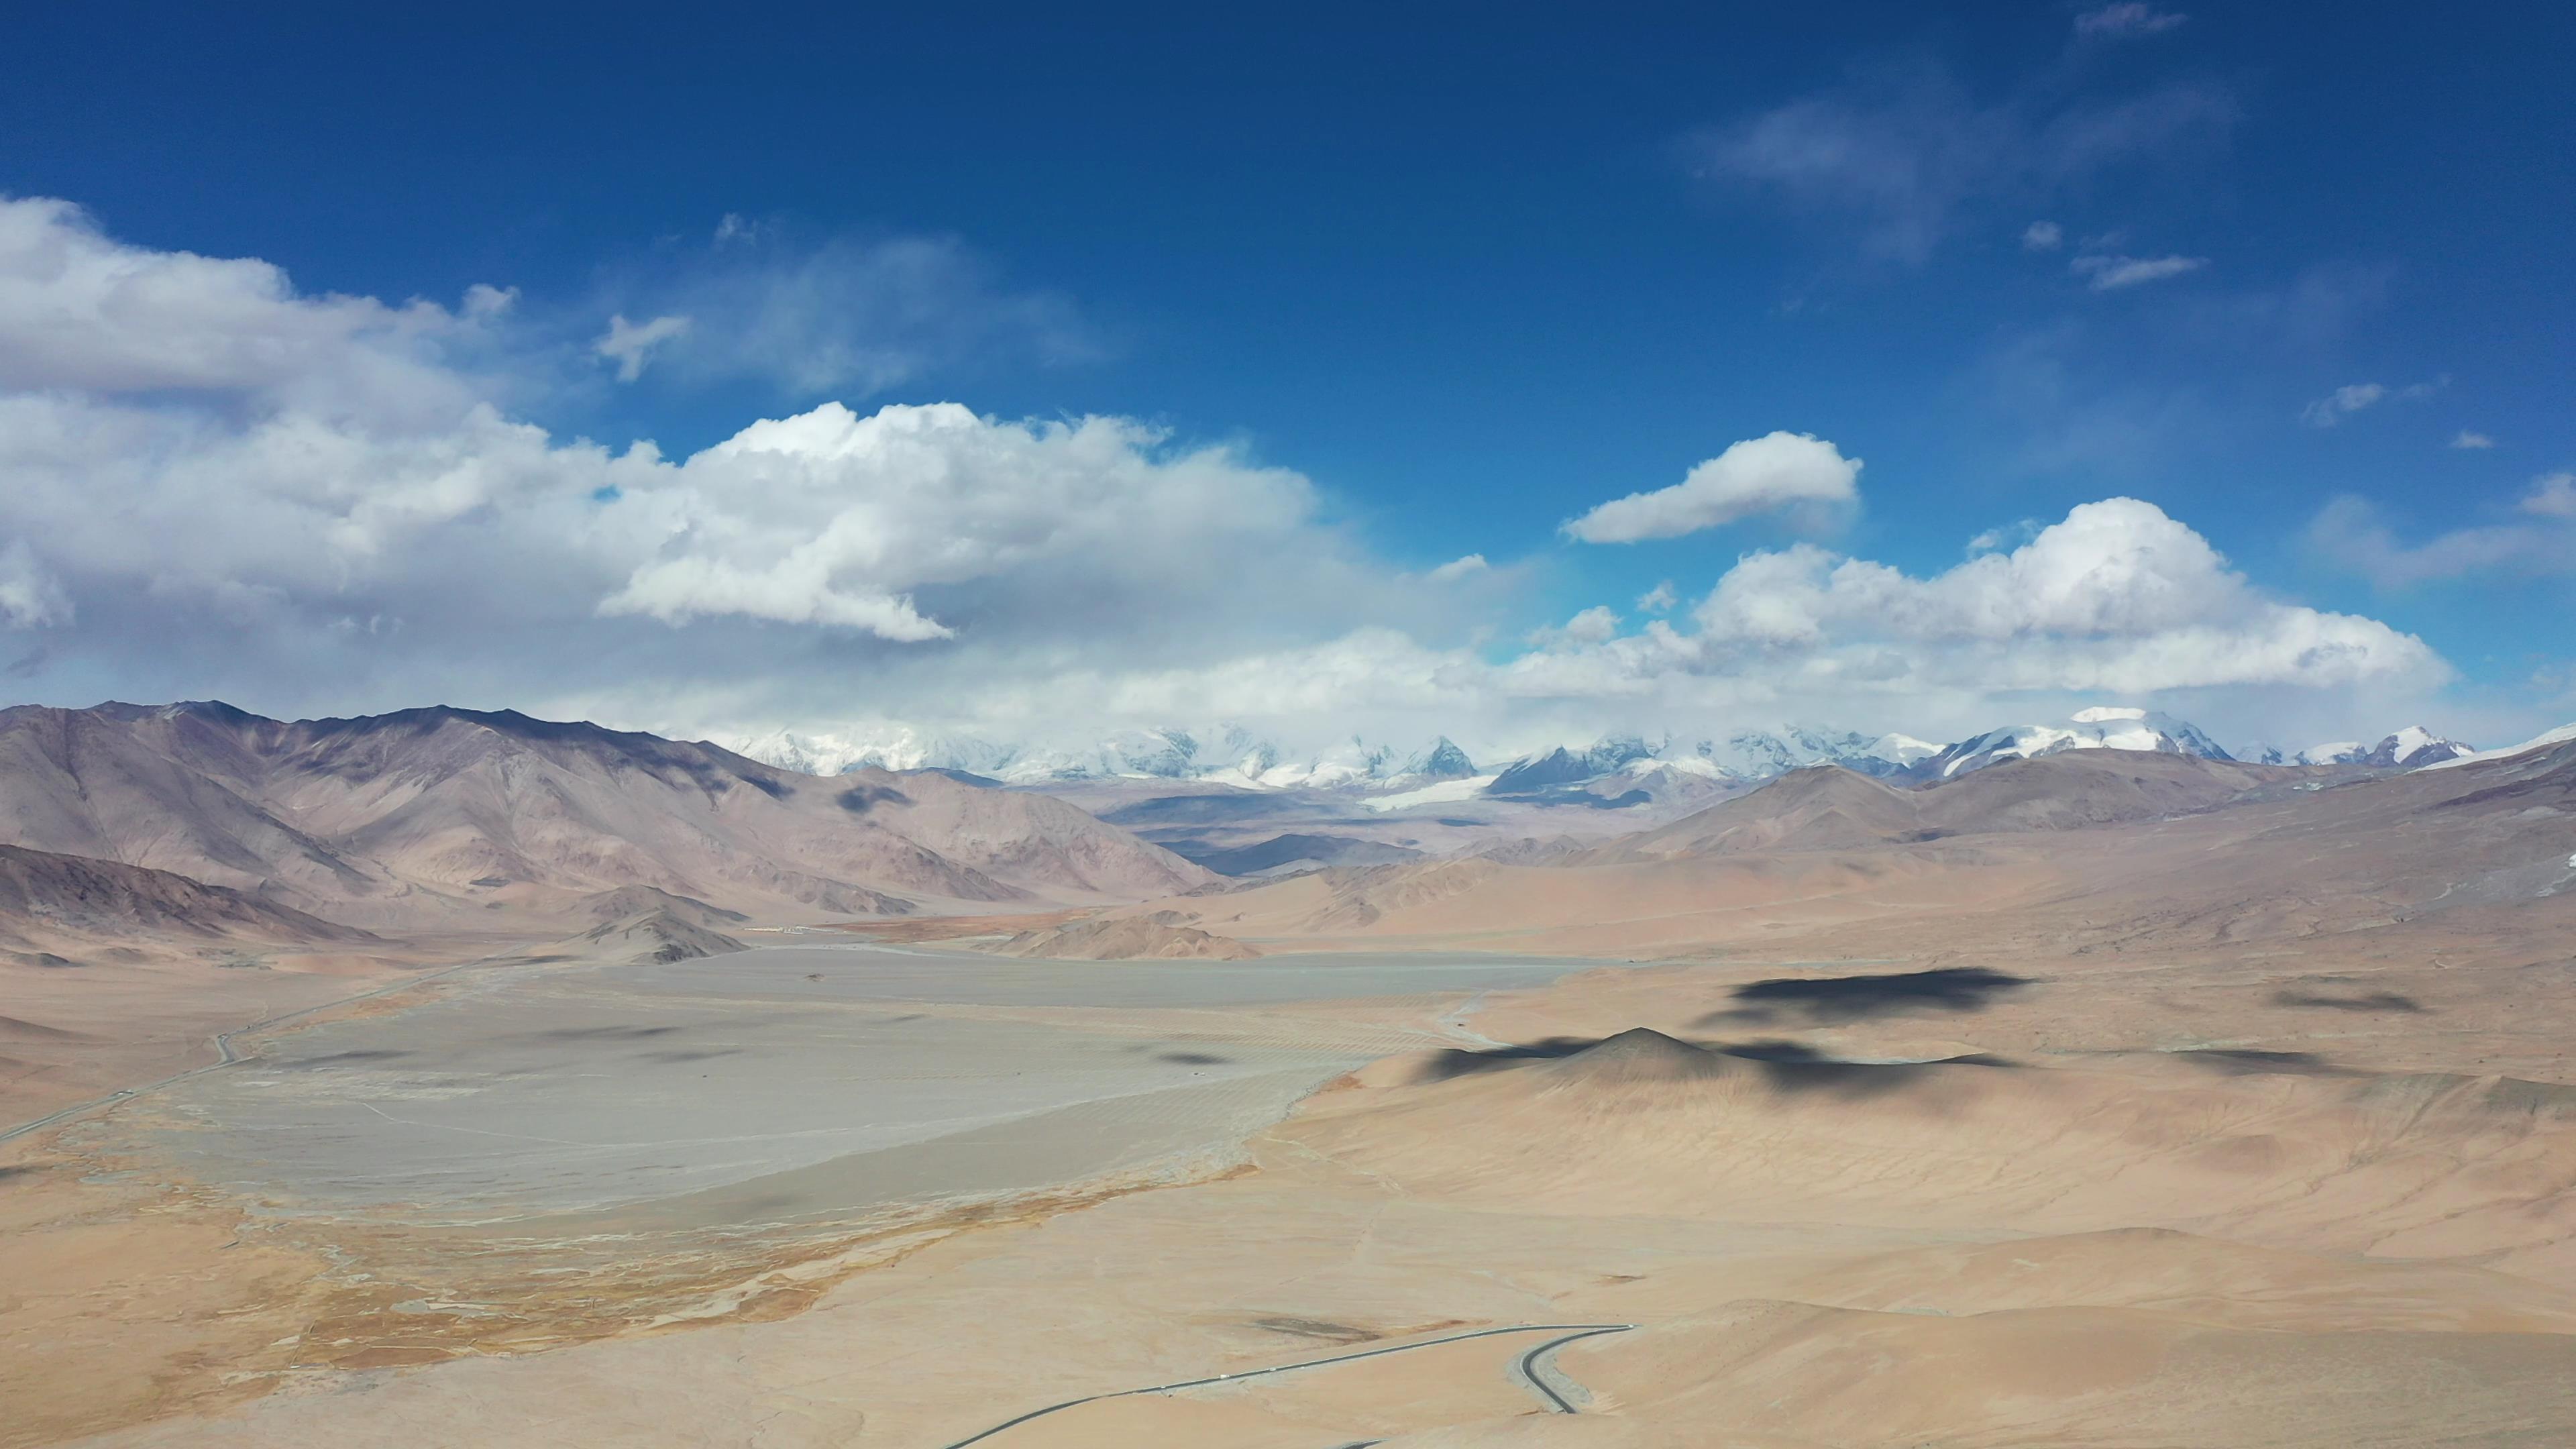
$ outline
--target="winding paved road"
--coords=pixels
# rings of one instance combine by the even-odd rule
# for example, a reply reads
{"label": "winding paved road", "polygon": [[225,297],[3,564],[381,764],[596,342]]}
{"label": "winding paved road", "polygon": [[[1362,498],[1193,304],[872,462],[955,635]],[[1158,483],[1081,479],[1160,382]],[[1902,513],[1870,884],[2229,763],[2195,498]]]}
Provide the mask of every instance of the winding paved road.
{"label": "winding paved road", "polygon": [[1516,1361],[1516,1379],[1537,1393],[1552,1411],[1571,1414],[1577,1411],[1572,1403],[1538,1376],[1542,1371],[1563,1379],[1562,1374],[1544,1364],[1543,1356],[1576,1339],[1634,1329],[1635,1324],[1531,1324],[1454,1333],[1413,1343],[1382,1347],[1265,1368],[1086,1396],[1033,1410],[947,1445],[944,1449],[966,1449],[1023,1423],[1092,1402],[1208,1386],[1399,1353],[1449,1343],[1509,1334],[1557,1331],[1564,1335],[1535,1347]]}
{"label": "winding paved road", "polygon": [[1577,1383],[1554,1366],[1550,1356],[1559,1348],[1584,1338],[1627,1330],[1634,1325],[1619,1325],[1588,1328],[1566,1334],[1532,1348],[1514,1363],[1515,1376],[1521,1383],[1559,1412],[1573,1415],[1579,1411],[1570,1394],[1589,1398]]}

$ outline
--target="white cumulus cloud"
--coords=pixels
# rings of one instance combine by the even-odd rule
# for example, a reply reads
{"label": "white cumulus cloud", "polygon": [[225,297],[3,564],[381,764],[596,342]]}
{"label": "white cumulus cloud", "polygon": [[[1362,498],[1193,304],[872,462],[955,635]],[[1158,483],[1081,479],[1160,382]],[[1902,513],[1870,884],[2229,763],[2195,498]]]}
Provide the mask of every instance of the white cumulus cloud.
{"label": "white cumulus cloud", "polygon": [[1928,578],[1807,544],[1746,555],[1692,611],[1697,633],[1649,629],[1604,646],[1614,673],[1651,669],[1729,672],[1763,666],[1811,678],[1835,676],[1854,688],[1956,688],[1975,681],[1991,689],[2109,688],[2137,692],[2243,685],[2333,686],[2392,676],[2440,677],[2445,667],[2423,642],[2369,618],[2321,611],[2273,599],[2247,581],[2198,533],[2142,499],[2116,498],[2078,506],[2016,549],[1982,554]]}
{"label": "white cumulus cloud", "polygon": [[1844,457],[1833,443],[1810,435],[1778,431],[1740,442],[1692,468],[1679,485],[1605,502],[1561,526],[1566,536],[1589,543],[1622,543],[1684,535],[1759,514],[1787,512],[1807,526],[1815,528],[1858,501],[1856,484],[1863,460]]}
{"label": "white cumulus cloud", "polygon": [[[2271,599],[2181,523],[2131,499],[2086,505],[2018,545],[1925,578],[1807,544],[1748,554],[1685,610],[1680,586],[1649,589],[1636,622],[1580,599],[1530,646],[1495,646],[1526,621],[1526,569],[1466,556],[1427,572],[1384,558],[1341,522],[1314,481],[1228,446],[1199,446],[1129,417],[1012,419],[951,403],[795,406],[685,456],[567,438],[530,419],[509,393],[512,293],[477,288],[454,307],[299,294],[275,267],[125,246],[60,202],[0,200],[0,622],[45,640],[7,668],[49,696],[225,698],[268,712],[346,713],[437,701],[511,707],[695,735],[890,719],[1039,742],[1179,719],[1238,718],[1292,741],[1453,735],[1478,753],[1654,720],[1703,730],[1737,718],[1823,717],[1873,729],[1979,723],[2018,691],[2313,686],[2440,675],[2430,650],[2381,623]],[[1567,530],[1597,540],[1671,536],[1758,514],[1833,514],[1855,506],[1860,463],[1821,439],[1778,432],[1734,445],[1671,488],[1601,505]],[[655,381],[741,322],[692,307],[637,306],[623,316],[691,316],[688,349],[654,358]],[[2550,527],[2567,487],[2541,484],[2524,523]]]}

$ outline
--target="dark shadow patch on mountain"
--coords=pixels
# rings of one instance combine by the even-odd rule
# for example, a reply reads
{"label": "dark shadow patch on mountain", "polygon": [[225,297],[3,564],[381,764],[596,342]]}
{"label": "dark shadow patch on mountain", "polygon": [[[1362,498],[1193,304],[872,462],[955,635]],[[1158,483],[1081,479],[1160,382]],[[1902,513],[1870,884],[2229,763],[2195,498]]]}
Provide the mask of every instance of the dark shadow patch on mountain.
{"label": "dark shadow patch on mountain", "polygon": [[744,1049],[735,1047],[695,1050],[661,1050],[638,1053],[639,1058],[660,1064],[679,1065],[740,1054]]}
{"label": "dark shadow patch on mountain", "polygon": [[1206,825],[1254,817],[1301,817],[1313,814],[1269,795],[1237,793],[1218,795],[1182,794],[1136,801],[1097,813],[1100,820],[1128,827]]}
{"label": "dark shadow patch on mountain", "polygon": [[1213,1065],[1230,1063],[1233,1059],[1219,1055],[1199,1052],[1178,1051],[1157,1053],[1155,1059],[1166,1062],[1187,1065]]}
{"label": "dark shadow patch on mountain", "polygon": [[2338,1065],[2316,1053],[2282,1050],[2234,1049],[2205,1048],[2180,1051],[2174,1054],[2197,1066],[2232,1076],[2275,1074],[2318,1076],[2360,1076],[2366,1073]]}
{"label": "dark shadow patch on mountain", "polygon": [[679,1032],[682,1028],[675,1026],[622,1026],[606,1025],[596,1027],[562,1028],[525,1034],[524,1038],[545,1041],[612,1041],[645,1040]]}
{"label": "dark shadow patch on mountain", "polygon": [[1507,790],[1498,785],[1487,788],[1485,795],[1492,799],[1547,806],[1604,809],[1622,809],[1655,804],[1651,793],[1642,789],[1632,789],[1614,797],[1598,794],[1576,785],[1544,786],[1525,789]]}
{"label": "dark shadow patch on mountain", "polygon": [[1165,839],[1156,842],[1184,858],[1226,876],[1246,876],[1304,863],[1314,867],[1391,865],[1423,858],[1423,851],[1371,840],[1322,834],[1288,833],[1247,845],[1216,845],[1200,837]]}
{"label": "dark shadow patch on mountain", "polygon": [[836,796],[836,801],[844,810],[857,815],[864,815],[880,804],[909,806],[912,802],[909,796],[890,786],[862,784],[851,788]]}
{"label": "dark shadow patch on mountain", "polygon": [[[1934,1067],[2019,1068],[2022,1064],[1997,1055],[1980,1053],[1920,1062],[1849,1061],[1829,1056],[1803,1043],[1780,1039],[1689,1043],[1635,1030],[1602,1037],[1559,1036],[1483,1049],[1450,1049],[1425,1062],[1414,1080],[1426,1083],[1547,1063],[1559,1063],[1558,1071],[1577,1068],[1587,1053],[1613,1054],[1648,1035],[1663,1049],[1658,1062],[1668,1075],[1722,1075],[1728,1058],[1758,1070],[1769,1087],[1783,1093],[1812,1092],[1851,1097],[1873,1096],[1922,1084]],[[1691,1073],[1674,1072],[1676,1056],[1702,1052],[1710,1059],[1704,1070]]]}
{"label": "dark shadow patch on mountain", "polygon": [[1785,1010],[1819,1023],[1838,1023],[1920,1011],[1971,1012],[1987,1009],[1997,998],[2032,984],[2031,979],[1987,968],[1939,968],[1918,972],[1835,977],[1785,977],[1760,980],[1738,987],[1731,993],[1738,1006],[1701,1017],[1696,1025],[1768,1021]]}
{"label": "dark shadow patch on mountain", "polygon": [[1289,1316],[1274,1316],[1248,1320],[1251,1326],[1295,1337],[1336,1344],[1353,1344],[1371,1341],[1383,1336],[1372,1330],[1332,1322]]}
{"label": "dark shadow patch on mountain", "polygon": [[1866,1098],[1886,1095],[1927,1084],[1939,1068],[1962,1067],[2017,1069],[2022,1064],[1991,1053],[1977,1053],[1917,1062],[1879,1062],[1851,1061],[1831,1057],[1801,1043],[1783,1039],[1711,1044],[1711,1052],[1750,1061],[1761,1069],[1768,1086],[1781,1093],[1807,1093],[1845,1098]]}
{"label": "dark shadow patch on mountain", "polygon": [[312,1070],[402,1059],[415,1055],[410,1050],[388,1049],[349,1050],[311,1058],[280,1061],[273,1064],[282,1070]]}
{"label": "dark shadow patch on mountain", "polygon": [[1417,1079],[1428,1081],[1443,1080],[1542,1061],[1561,1060],[1598,1045],[1609,1038],[1595,1037],[1556,1036],[1529,1043],[1506,1044],[1489,1048],[1457,1048],[1442,1051],[1424,1066]]}
{"label": "dark shadow patch on mountain", "polygon": [[2271,998],[2272,1004],[2283,1007],[2329,1009],[2356,1012],[2394,1012],[2412,1014],[2426,1012],[2426,1008],[2412,998],[2398,993],[2380,992],[2341,996],[2318,993],[2305,993],[2285,989],[2277,992]]}

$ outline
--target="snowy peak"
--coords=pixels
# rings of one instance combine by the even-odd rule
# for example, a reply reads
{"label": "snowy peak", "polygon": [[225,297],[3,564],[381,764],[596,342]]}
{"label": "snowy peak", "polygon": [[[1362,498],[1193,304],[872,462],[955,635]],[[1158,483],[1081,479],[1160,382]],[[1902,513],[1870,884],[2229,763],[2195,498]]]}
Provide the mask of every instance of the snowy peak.
{"label": "snowy peak", "polygon": [[1430,748],[1408,760],[1404,772],[1406,777],[1430,781],[1467,778],[1477,774],[1476,766],[1466,752],[1444,735],[1438,738]]}
{"label": "snowy peak", "polygon": [[2304,765],[2348,765],[2378,768],[2420,768],[2472,754],[2470,746],[2442,737],[2419,725],[2409,726],[2370,744],[2358,740],[2336,741],[2313,745],[2285,758],[2278,749],[2265,749],[2261,753],[2239,756],[2257,763],[2292,763]]}
{"label": "snowy peak", "polygon": [[1944,779],[1997,763],[2073,749],[2124,749],[2256,762],[2418,768],[2468,754],[2468,747],[2413,725],[2376,742],[2330,742],[2290,754],[2264,744],[2230,752],[2188,721],[2136,706],[2099,704],[2054,723],[2008,725],[1944,747],[1901,732],[1867,735],[1801,723],[1708,736],[1610,734],[1588,743],[1557,746],[1483,769],[1446,734],[1410,751],[1353,735],[1325,748],[1295,750],[1237,725],[1133,729],[1073,748],[1043,748],[884,722],[823,734],[776,733],[721,742],[756,761],[823,776],[863,768],[958,771],[1022,786],[1118,778],[1187,781],[1251,790],[1323,790],[1355,795],[1384,810],[1397,798],[1424,804],[1462,800],[1479,793],[1505,799],[1586,804],[1686,798],[1762,783],[1813,765],[1835,765],[1879,779]]}
{"label": "snowy peak", "polygon": [[1912,763],[1936,753],[1939,747],[1903,734],[1864,735],[1807,725],[1791,725],[1772,730],[1739,731],[1722,739],[1667,737],[1658,743],[1633,735],[1610,735],[1587,747],[1563,746],[1525,757],[1502,771],[1487,792],[1496,796],[1534,798],[1580,788],[1617,798],[1635,789],[1660,798],[1676,791],[1704,793],[1731,785],[1758,784],[1813,765],[1837,765],[1881,779],[1902,775]]}
{"label": "snowy peak", "polygon": [[1911,772],[1932,778],[1947,778],[2011,760],[2035,757],[2072,749],[2110,748],[2187,755],[2221,761],[2234,757],[2195,725],[2165,714],[2128,706],[2100,706],[2079,711],[2062,723],[2006,726],[1952,745],[1918,762]]}
{"label": "snowy peak", "polygon": [[1796,770],[1822,764],[1838,765],[1881,779],[1901,773],[1910,763],[1936,752],[1937,746],[1894,732],[1873,737],[1807,725],[1788,725],[1775,730],[1737,732],[1720,744],[1702,742],[1697,752],[1732,777],[1749,782],[1765,781]]}
{"label": "snowy peak", "polygon": [[2470,746],[2439,736],[2421,726],[2409,726],[2384,738],[2365,755],[2360,763],[2383,768],[2415,769],[2468,755],[2473,752]]}
{"label": "snowy peak", "polygon": [[2506,759],[2576,741],[2576,722],[2555,728],[2515,745],[2480,751],[2470,751],[2444,760],[2428,762],[2418,768],[2437,769],[2496,759]]}
{"label": "snowy peak", "polygon": [[1248,789],[1393,789],[1476,776],[1477,768],[1464,750],[1444,735],[1410,754],[1356,737],[1321,751],[1298,754],[1238,726],[1220,725],[1205,730],[1172,726],[1124,731],[1079,748],[1044,748],[886,723],[810,735],[783,731],[720,741],[737,753],[786,770],[831,776],[859,769],[960,771],[1023,786],[1115,778],[1192,780]]}

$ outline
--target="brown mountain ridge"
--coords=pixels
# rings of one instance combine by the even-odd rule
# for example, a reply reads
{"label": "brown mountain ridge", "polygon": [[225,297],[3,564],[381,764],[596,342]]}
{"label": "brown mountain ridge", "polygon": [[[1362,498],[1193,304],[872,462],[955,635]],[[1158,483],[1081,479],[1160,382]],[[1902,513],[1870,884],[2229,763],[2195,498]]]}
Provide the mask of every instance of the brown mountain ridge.
{"label": "brown mountain ridge", "polygon": [[0,843],[169,871],[340,921],[404,928],[475,923],[490,908],[578,920],[583,899],[631,886],[788,920],[1140,899],[1186,891],[1213,878],[1199,867],[1049,797],[987,789],[937,773],[866,771],[826,779],[775,769],[714,746],[502,712],[428,708],[354,719],[276,721],[218,703],[138,706],[112,703],[88,709],[0,709]]}

